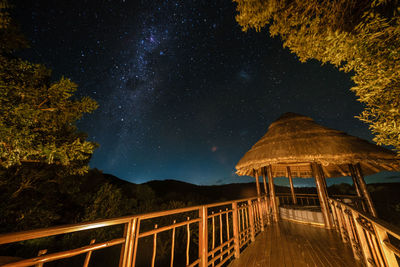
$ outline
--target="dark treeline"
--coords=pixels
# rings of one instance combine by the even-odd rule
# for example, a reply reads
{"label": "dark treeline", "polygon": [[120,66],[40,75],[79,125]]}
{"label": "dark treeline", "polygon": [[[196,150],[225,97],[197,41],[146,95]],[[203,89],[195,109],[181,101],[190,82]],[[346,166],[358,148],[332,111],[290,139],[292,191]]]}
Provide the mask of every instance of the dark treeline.
{"label": "dark treeline", "polygon": [[[104,174],[99,170],[93,169],[83,176],[56,176],[57,169],[45,168],[33,172],[31,168],[22,169],[18,167],[17,174],[15,169],[0,170],[0,215],[0,231],[4,233],[79,222],[148,212],[223,201],[251,197],[256,195],[256,189],[254,183],[236,183],[223,185],[201,186],[174,180],[152,181],[142,184],[131,183],[109,174]],[[377,207],[380,217],[394,224],[400,225],[400,200],[398,196],[400,184],[395,183],[369,184],[368,188]],[[355,194],[353,186],[348,184],[339,184],[328,187],[329,195],[338,194],[342,195]],[[295,192],[300,193],[316,193],[315,188],[305,187],[296,187]],[[35,183],[24,188],[19,188],[27,176],[31,176],[27,180],[32,181],[32,175],[35,175]],[[289,187],[277,186],[277,192],[290,193]]]}

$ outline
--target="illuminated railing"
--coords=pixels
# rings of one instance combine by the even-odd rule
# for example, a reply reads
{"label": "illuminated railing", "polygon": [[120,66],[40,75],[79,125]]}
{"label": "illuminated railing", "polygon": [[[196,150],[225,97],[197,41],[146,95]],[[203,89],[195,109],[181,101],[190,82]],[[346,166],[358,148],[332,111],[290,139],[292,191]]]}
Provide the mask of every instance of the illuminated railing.
{"label": "illuminated railing", "polygon": [[[333,195],[332,198],[340,200],[356,209],[361,211],[365,211],[365,207],[364,204],[363,199],[357,196],[353,195]],[[319,206],[319,199],[317,194],[296,194],[295,196],[296,200],[296,204],[300,206]],[[293,205],[294,203],[292,196],[290,193],[278,193],[277,196],[279,199],[279,204],[282,205]]]}
{"label": "illuminated railing", "polygon": [[44,247],[39,251],[38,256],[3,265],[1,266],[41,266],[45,263],[68,258],[80,255],[84,255],[81,265],[88,266],[94,251],[119,246],[120,250],[118,266],[159,266],[159,255],[163,252],[165,265],[165,254],[168,253],[168,265],[187,266],[221,266],[240,254],[247,244],[254,240],[256,235],[263,230],[269,213],[268,199],[264,196],[259,198],[252,198],[178,209],[97,221],[8,234],[0,235],[0,245],[9,245],[16,242],[53,237],[66,234],[77,234],[89,231],[123,226],[124,231],[118,237],[99,242],[94,239],[87,245],[67,250],[48,253]]}
{"label": "illuminated railing", "polygon": [[335,229],[339,232],[344,243],[349,243],[353,251],[354,257],[362,261],[368,266],[399,266],[400,252],[399,246],[400,242],[400,229],[396,229],[392,226],[383,221],[365,214],[342,202],[331,198],[329,198],[329,203],[333,216]]}
{"label": "illuminated railing", "polygon": [[[306,206],[319,206],[319,200],[317,194],[296,194],[295,196],[297,204],[297,205]],[[278,193],[277,196],[279,199],[279,204],[282,205],[289,205],[287,204],[293,205],[294,203],[292,196],[290,193]]]}

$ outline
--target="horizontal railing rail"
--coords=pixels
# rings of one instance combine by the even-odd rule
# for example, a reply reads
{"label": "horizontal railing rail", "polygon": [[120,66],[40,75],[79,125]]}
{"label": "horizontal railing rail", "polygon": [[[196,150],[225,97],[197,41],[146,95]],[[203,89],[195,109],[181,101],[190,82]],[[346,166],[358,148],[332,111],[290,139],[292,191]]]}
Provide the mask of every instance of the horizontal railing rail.
{"label": "horizontal railing rail", "polygon": [[[331,198],[340,200],[345,203],[361,211],[366,211],[364,202],[363,198],[359,197],[355,195],[332,195]],[[295,196],[296,200],[296,204],[302,206],[319,206],[319,199],[317,194],[297,194],[296,192]],[[277,196],[279,199],[279,204],[288,205],[292,205],[294,204],[292,196],[290,193],[278,193]]]}
{"label": "horizontal railing rail", "polygon": [[0,235],[0,245],[9,245],[17,242],[69,234],[78,234],[83,231],[105,229],[110,227],[123,226],[124,230],[122,236],[116,237],[97,243],[95,239],[91,240],[90,244],[67,250],[48,253],[46,248],[41,248],[37,257],[19,260],[1,266],[42,266],[44,263],[73,257],[79,255],[86,254],[81,266],[88,266],[91,259],[92,252],[111,247],[120,246],[119,262],[117,266],[133,266],[138,265],[155,266],[159,263],[172,266],[176,263],[180,266],[222,266],[235,257],[239,257],[240,253],[250,242],[254,241],[256,235],[263,231],[268,218],[270,208],[266,196],[262,196],[184,208],[149,213],[83,223],[60,226]]}
{"label": "horizontal railing rail", "polygon": [[397,228],[377,218],[373,217],[350,206],[338,200],[329,197],[329,203],[333,216],[335,229],[339,232],[344,243],[349,243],[353,251],[354,257],[362,261],[368,266],[399,266],[400,252],[399,243],[400,245],[400,229]]}
{"label": "horizontal railing rail", "polygon": [[[296,200],[296,204],[302,206],[319,206],[319,200],[317,194],[297,194],[296,192],[295,196]],[[279,200],[279,205],[292,205],[294,204],[292,196],[290,193],[279,193],[275,196],[277,196]]]}

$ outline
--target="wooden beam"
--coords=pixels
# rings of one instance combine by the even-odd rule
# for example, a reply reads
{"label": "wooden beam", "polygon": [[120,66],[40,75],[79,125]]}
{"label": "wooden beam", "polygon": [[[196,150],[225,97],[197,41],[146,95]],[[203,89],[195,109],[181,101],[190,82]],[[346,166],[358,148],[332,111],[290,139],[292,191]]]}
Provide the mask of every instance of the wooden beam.
{"label": "wooden beam", "polygon": [[325,227],[331,229],[332,227],[332,222],[331,215],[329,209],[327,196],[326,192],[325,185],[322,179],[323,179],[323,171],[321,166],[315,162],[311,163],[311,168],[314,174],[320,204],[325,224]]}
{"label": "wooden beam", "polygon": [[357,195],[360,198],[361,202],[361,207],[362,211],[367,212],[369,212],[367,211],[365,203],[366,201],[361,192],[360,187],[357,181],[357,175],[355,170],[354,165],[350,164],[348,164],[348,166],[353,182]]}
{"label": "wooden beam", "polygon": [[255,171],[256,182],[257,190],[257,195],[258,205],[257,205],[259,212],[260,215],[261,231],[264,231],[264,224],[262,216],[263,216],[261,204],[261,193],[259,179],[258,171]]}
{"label": "wooden beam", "polygon": [[265,210],[268,223],[269,223],[270,215],[270,206],[269,204],[270,202],[268,194],[268,191],[266,177],[266,167],[264,167],[263,170],[263,182],[265,195],[264,198],[265,202],[264,203]]}
{"label": "wooden beam", "polygon": [[371,197],[367,189],[367,186],[364,179],[361,168],[360,164],[359,163],[355,165],[354,166],[355,172],[357,179],[358,184],[360,188],[360,190],[363,195],[367,205],[369,211],[374,217],[378,217]]}
{"label": "wooden beam", "polygon": [[278,222],[279,220],[279,211],[276,200],[276,196],[274,184],[273,182],[272,167],[273,166],[269,165],[267,167],[268,180],[269,184],[270,196],[270,202],[272,207],[273,217],[275,222]]}
{"label": "wooden beam", "polygon": [[353,165],[352,164],[348,164],[349,171],[350,171],[354,186],[358,197],[363,198],[363,197],[360,190],[357,180],[357,176]]}
{"label": "wooden beam", "polygon": [[264,172],[263,177],[263,182],[265,195],[268,195],[268,192],[266,179],[266,175]]}
{"label": "wooden beam", "polygon": [[[326,193],[327,199],[329,196],[329,194],[327,190],[328,186],[327,185],[325,173],[323,169],[323,166],[319,164],[320,168],[319,167],[320,174],[322,178],[323,183],[323,187]],[[328,206],[329,208],[329,205]]]}
{"label": "wooden beam", "polygon": [[297,200],[295,195],[293,183],[291,171],[289,166],[287,166],[287,176],[289,179],[290,186],[291,190],[291,194],[293,202],[293,204],[297,204]]}
{"label": "wooden beam", "polygon": [[261,195],[261,193],[259,181],[258,171],[254,170],[255,174],[256,183],[257,191],[257,196],[260,197]]}

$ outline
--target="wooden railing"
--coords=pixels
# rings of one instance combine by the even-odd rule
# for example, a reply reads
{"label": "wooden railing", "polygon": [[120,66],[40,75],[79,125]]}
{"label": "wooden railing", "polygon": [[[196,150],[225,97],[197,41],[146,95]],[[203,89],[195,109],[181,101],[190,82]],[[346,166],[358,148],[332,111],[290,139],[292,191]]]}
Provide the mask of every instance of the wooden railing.
{"label": "wooden railing", "polygon": [[368,266],[399,266],[400,252],[399,246],[400,242],[400,229],[396,229],[392,226],[383,221],[357,210],[341,201],[329,198],[329,203],[334,220],[335,229],[339,232],[344,243],[349,243],[353,251],[355,258],[361,260]]}
{"label": "wooden railing", "polygon": [[[356,209],[361,211],[365,211],[365,207],[364,204],[363,199],[357,196],[353,195],[333,195],[332,198],[340,200],[345,203],[355,208]],[[319,199],[317,194],[296,194],[295,196],[297,201],[297,205],[302,206],[319,206]],[[279,199],[279,204],[288,205],[293,205],[293,199],[291,194],[289,193],[278,193],[277,196]]]}
{"label": "wooden railing", "polygon": [[[296,194],[295,196],[297,201],[297,205],[306,206],[319,206],[319,200],[317,194]],[[289,205],[287,204],[293,205],[293,199],[291,194],[289,193],[278,193],[277,196],[279,199],[279,204],[282,205]]]}
{"label": "wooden railing", "polygon": [[1,266],[41,266],[45,263],[68,258],[84,254],[82,266],[88,266],[93,252],[111,247],[119,246],[120,250],[118,266],[155,266],[159,265],[180,266],[222,266],[235,257],[239,257],[241,252],[255,237],[259,232],[263,230],[268,216],[269,210],[267,198],[264,196],[260,198],[251,198],[205,205],[110,219],[22,232],[0,235],[0,245],[5,245],[17,242],[56,236],[72,233],[76,234],[95,229],[106,229],[117,226],[123,226],[124,230],[118,237],[99,242],[93,239],[90,244],[67,250],[55,252],[48,254],[46,248],[40,249],[38,256],[3,265]]}

